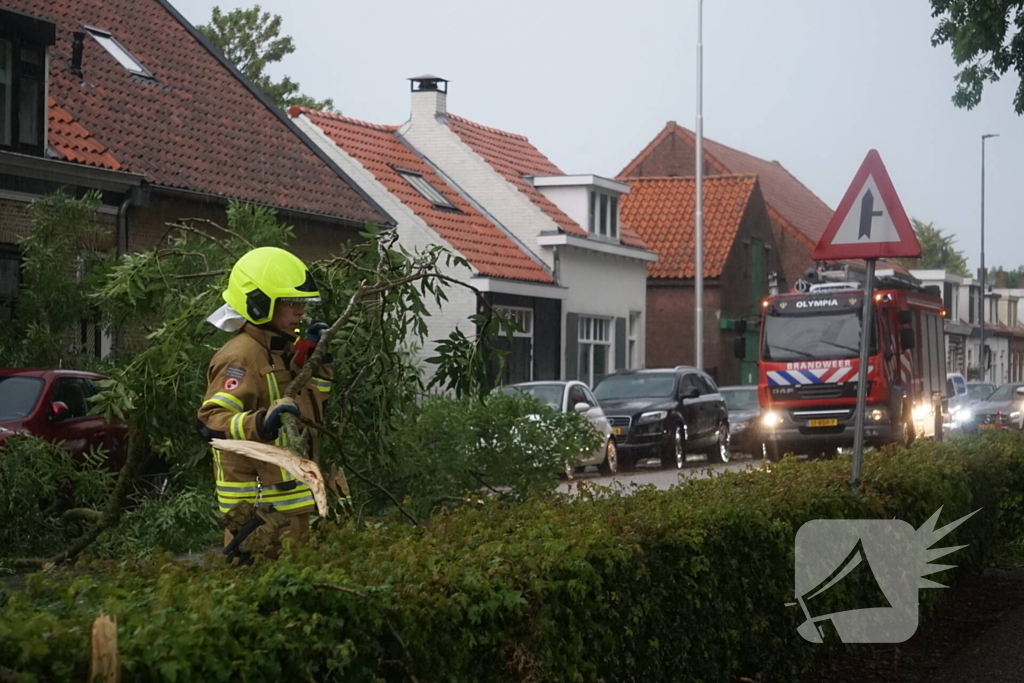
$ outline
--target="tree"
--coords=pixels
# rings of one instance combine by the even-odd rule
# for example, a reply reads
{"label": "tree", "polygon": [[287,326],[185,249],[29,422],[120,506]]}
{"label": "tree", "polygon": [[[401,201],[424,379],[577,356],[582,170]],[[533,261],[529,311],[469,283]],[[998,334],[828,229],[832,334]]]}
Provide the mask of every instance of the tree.
{"label": "tree", "polygon": [[919,269],[941,269],[959,275],[966,276],[970,275],[964,254],[954,247],[955,239],[952,235],[944,235],[942,229],[934,227],[934,223],[925,223],[917,219],[912,219],[913,228],[921,246],[921,256],[915,259],[897,259],[901,264],[908,268]]}
{"label": "tree", "polygon": [[[1011,69],[1020,77],[1024,72],[1024,33],[1019,30],[1024,23],[1024,0],[931,0],[932,16],[941,20],[932,37],[932,46],[950,44],[955,63],[962,69],[956,77],[957,87],[952,99],[958,108],[973,109],[981,100],[984,85],[989,82],[996,82]],[[1024,81],[1020,79],[1013,102],[1016,114],[1024,114]],[[1012,25],[1012,36],[1008,35]]]}
{"label": "tree", "polygon": [[287,55],[295,52],[295,46],[291,36],[280,36],[282,17],[261,10],[259,4],[249,9],[236,9],[224,14],[218,5],[213,8],[210,24],[197,27],[245,76],[261,89],[278,106],[284,109],[294,105],[335,112],[332,99],[318,100],[299,92],[300,85],[287,76],[276,82],[266,73],[268,65],[279,62]]}

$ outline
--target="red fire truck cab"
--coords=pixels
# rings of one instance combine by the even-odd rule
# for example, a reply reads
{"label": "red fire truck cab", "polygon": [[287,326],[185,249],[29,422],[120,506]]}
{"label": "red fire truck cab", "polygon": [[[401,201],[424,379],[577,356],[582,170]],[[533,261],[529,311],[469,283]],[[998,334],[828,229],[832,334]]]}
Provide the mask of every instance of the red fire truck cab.
{"label": "red fire truck cab", "polygon": [[[762,302],[759,360],[759,401],[762,409],[761,429],[768,454],[774,457],[787,453],[818,455],[853,446],[862,323],[863,285],[856,281],[826,281],[808,286],[806,292],[772,296]],[[914,278],[894,274],[876,278],[869,346],[868,384],[864,444],[877,446],[894,442],[909,443],[916,437],[935,435],[936,411],[941,412],[941,393],[945,386],[945,362],[942,301],[935,289],[926,289]]]}

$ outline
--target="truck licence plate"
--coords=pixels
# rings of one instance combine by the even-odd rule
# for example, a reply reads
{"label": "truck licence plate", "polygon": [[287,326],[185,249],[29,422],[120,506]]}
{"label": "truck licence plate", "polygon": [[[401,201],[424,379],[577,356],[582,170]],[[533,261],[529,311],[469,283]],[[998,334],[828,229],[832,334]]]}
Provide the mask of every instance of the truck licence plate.
{"label": "truck licence plate", "polygon": [[622,434],[622,428],[620,427],[613,427],[612,430],[614,434],[618,436]]}
{"label": "truck licence plate", "polygon": [[831,427],[838,426],[838,418],[829,418],[827,419],[813,419],[807,421],[807,427]]}
{"label": "truck licence plate", "polygon": [[981,424],[983,425],[979,425],[980,429],[997,429],[1001,428],[1001,425],[995,424]]}

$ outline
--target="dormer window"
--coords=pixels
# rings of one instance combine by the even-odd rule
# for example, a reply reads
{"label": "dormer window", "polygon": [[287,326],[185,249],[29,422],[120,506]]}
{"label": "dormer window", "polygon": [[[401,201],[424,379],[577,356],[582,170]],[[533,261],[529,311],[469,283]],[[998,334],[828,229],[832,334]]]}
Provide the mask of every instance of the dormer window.
{"label": "dormer window", "polygon": [[588,232],[593,235],[618,240],[619,208],[619,197],[615,195],[594,190],[589,191],[589,209]]}
{"label": "dormer window", "polygon": [[46,49],[54,44],[55,28],[53,23],[11,11],[0,9],[0,148],[20,153],[42,156],[45,142],[45,93],[47,58]]}
{"label": "dormer window", "polygon": [[420,174],[415,172],[401,169],[396,169],[400,176],[410,184],[421,195],[435,206],[442,208],[455,210],[456,208],[448,199]]}
{"label": "dormer window", "polygon": [[132,74],[145,78],[153,78],[152,74],[122,45],[116,40],[110,32],[91,26],[84,26],[91,36],[123,67]]}

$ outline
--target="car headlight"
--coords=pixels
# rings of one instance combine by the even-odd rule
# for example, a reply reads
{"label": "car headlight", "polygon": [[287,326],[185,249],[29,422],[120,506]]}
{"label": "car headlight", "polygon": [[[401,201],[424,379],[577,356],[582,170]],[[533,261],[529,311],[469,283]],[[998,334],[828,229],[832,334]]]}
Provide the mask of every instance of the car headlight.
{"label": "car headlight", "polygon": [[1011,420],[1015,420],[1019,419],[1021,414],[1018,410],[1014,412],[1010,413],[1010,418]]}
{"label": "car headlight", "polygon": [[913,410],[913,417],[915,421],[923,421],[928,416],[930,412],[927,406],[923,405],[918,405]]}
{"label": "car headlight", "polygon": [[637,424],[646,424],[658,422],[665,419],[668,415],[667,411],[654,411],[641,414],[637,421]]}
{"label": "car headlight", "polygon": [[782,416],[778,413],[773,411],[769,411],[762,416],[762,422],[765,427],[775,427],[782,423]]}
{"label": "car headlight", "polygon": [[970,422],[973,418],[973,410],[965,408],[961,408],[954,411],[951,416],[955,423],[963,423]]}

